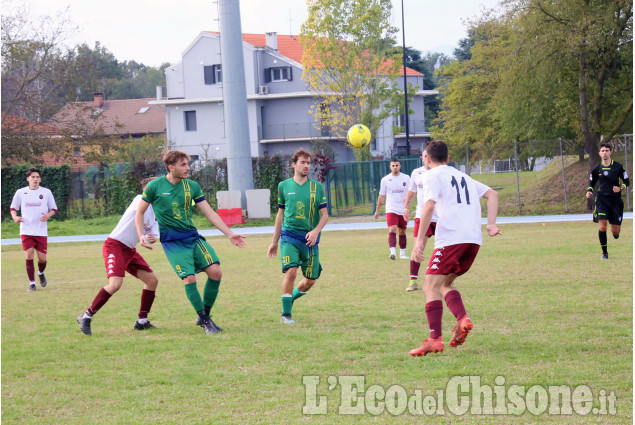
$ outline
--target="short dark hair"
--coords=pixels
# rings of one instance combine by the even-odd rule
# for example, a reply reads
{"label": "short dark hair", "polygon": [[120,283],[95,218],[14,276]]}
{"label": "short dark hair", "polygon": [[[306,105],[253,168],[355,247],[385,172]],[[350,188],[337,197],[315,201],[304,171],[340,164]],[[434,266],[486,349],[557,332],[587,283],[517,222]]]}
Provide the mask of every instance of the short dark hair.
{"label": "short dark hair", "polygon": [[176,150],[171,150],[166,153],[163,158],[163,162],[165,163],[167,169],[169,170],[168,166],[170,165],[174,165],[176,162],[182,158],[186,158],[189,162],[191,159],[190,155],[182,151]]}
{"label": "short dark hair", "polygon": [[299,157],[307,157],[312,160],[312,154],[308,151],[302,148],[297,150],[292,154],[291,161],[294,164],[298,163],[297,162]]}
{"label": "short dark hair", "polygon": [[613,152],[611,151],[613,150],[611,144],[607,143],[604,143],[600,144],[600,145],[598,149],[598,153],[600,149],[601,151],[601,148],[605,147],[609,149],[609,151]]}
{"label": "short dark hair", "polygon": [[448,160],[448,149],[447,145],[443,142],[439,140],[434,140],[426,144],[425,149],[427,153],[431,160],[438,163],[442,163]]}
{"label": "short dark hair", "polygon": [[26,175],[27,179],[32,173],[38,173],[40,177],[42,177],[42,173],[41,172],[38,168],[34,167],[32,167],[27,170]]}
{"label": "short dark hair", "polygon": [[399,158],[391,158],[390,160],[391,164],[393,162],[401,163],[400,162]]}

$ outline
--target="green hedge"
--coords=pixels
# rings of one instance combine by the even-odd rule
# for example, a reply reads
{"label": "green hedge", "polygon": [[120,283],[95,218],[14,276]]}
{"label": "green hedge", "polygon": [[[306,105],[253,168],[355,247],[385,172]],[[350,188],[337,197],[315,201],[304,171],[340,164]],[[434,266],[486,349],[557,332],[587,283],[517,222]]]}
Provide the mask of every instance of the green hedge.
{"label": "green hedge", "polygon": [[[69,165],[55,166],[38,166],[42,174],[42,180],[41,185],[51,190],[55,199],[58,209],[58,213],[54,218],[61,220],[67,219],[67,208],[72,189],[71,173]],[[10,218],[10,205],[14,195],[17,190],[28,185],[26,178],[26,171],[35,165],[23,164],[18,166],[4,167],[1,170],[2,183],[1,188],[1,208],[2,220]]]}

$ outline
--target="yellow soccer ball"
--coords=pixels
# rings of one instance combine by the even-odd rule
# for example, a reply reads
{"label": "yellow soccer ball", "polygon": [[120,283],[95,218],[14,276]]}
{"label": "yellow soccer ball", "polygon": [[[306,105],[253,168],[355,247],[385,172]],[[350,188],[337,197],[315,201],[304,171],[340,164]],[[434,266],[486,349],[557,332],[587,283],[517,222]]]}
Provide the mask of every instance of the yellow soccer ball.
{"label": "yellow soccer ball", "polygon": [[371,140],[371,133],[369,129],[365,125],[361,124],[354,125],[348,130],[347,137],[348,142],[355,148],[363,148],[369,144]]}

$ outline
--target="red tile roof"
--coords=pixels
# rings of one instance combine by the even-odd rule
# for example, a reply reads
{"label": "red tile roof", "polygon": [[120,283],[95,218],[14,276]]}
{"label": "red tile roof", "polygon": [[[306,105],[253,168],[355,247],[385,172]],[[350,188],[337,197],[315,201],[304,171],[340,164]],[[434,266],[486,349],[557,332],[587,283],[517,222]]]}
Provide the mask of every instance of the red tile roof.
{"label": "red tile roof", "polygon": [[1,130],[11,133],[16,134],[45,135],[55,135],[60,133],[59,129],[56,128],[47,124],[38,123],[12,114],[8,114],[2,113],[2,121]]}
{"label": "red tile roof", "polygon": [[[100,127],[105,135],[117,135],[121,136],[166,133],[166,123],[165,108],[161,105],[149,105],[148,102],[156,99],[150,98],[142,99],[107,100],[97,109],[92,102],[75,102],[67,104],[50,119],[49,123],[63,129],[71,129],[79,127],[96,132]],[[141,113],[142,108],[147,108],[145,112]]]}
{"label": "red tile roof", "polygon": [[[277,35],[278,50],[280,54],[292,60],[301,64],[304,51],[302,44],[300,43],[298,35],[282,35]],[[266,47],[266,38],[265,34],[249,34],[243,33],[243,41],[257,47]],[[420,76],[424,75],[410,68],[406,68],[406,75],[413,76]],[[403,75],[403,66],[401,66],[399,71],[400,75]],[[218,32],[210,32],[214,34],[218,34]]]}

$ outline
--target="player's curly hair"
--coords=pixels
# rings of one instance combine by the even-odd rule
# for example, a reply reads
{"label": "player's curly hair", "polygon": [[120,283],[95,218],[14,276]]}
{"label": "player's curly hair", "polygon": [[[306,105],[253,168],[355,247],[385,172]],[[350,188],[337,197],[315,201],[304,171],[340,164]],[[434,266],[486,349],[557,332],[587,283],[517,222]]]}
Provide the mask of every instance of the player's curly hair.
{"label": "player's curly hair", "polygon": [[166,153],[163,158],[163,162],[165,163],[167,169],[169,165],[175,165],[177,161],[178,161],[182,158],[186,158],[189,162],[191,159],[190,155],[182,151],[176,150],[171,150]]}
{"label": "player's curly hair", "polygon": [[307,157],[312,160],[312,154],[308,151],[304,149],[299,149],[293,153],[291,160],[293,164],[297,163],[299,157]]}
{"label": "player's curly hair", "polygon": [[42,174],[41,171],[37,168],[36,167],[32,167],[27,170],[26,175],[27,179],[32,173],[38,173],[41,178]]}

